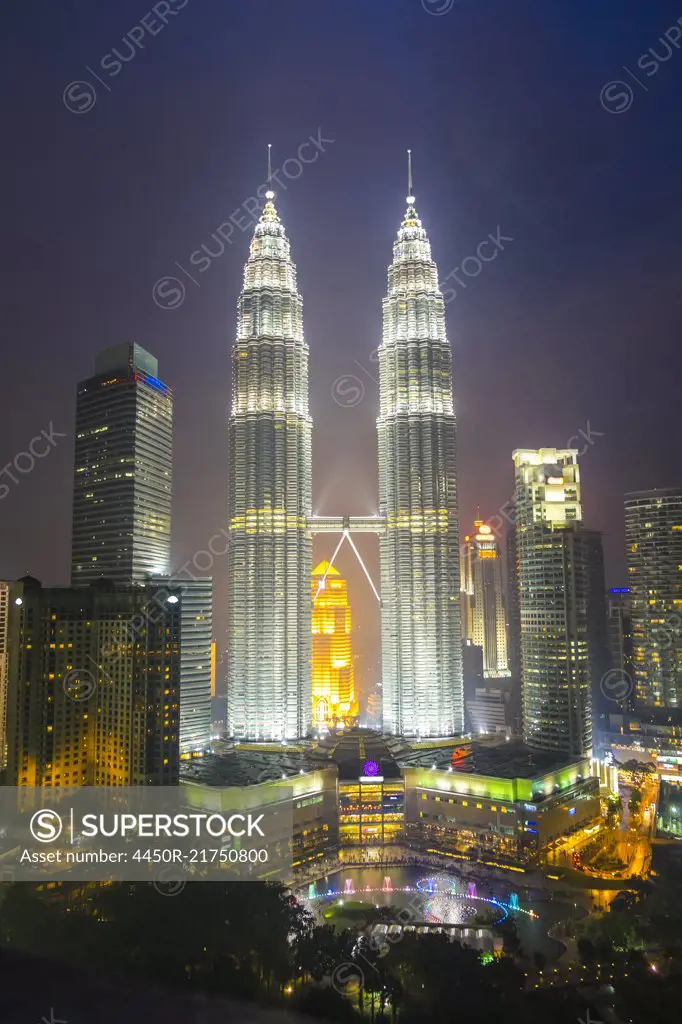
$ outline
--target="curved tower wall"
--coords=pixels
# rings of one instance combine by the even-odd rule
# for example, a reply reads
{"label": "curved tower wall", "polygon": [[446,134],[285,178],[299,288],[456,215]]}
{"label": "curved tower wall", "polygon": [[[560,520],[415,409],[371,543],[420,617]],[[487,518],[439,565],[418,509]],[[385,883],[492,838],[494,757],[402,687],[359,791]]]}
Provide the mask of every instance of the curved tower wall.
{"label": "curved tower wall", "polygon": [[379,349],[380,411],[378,422],[380,510],[387,524],[379,545],[381,554],[383,723],[385,731],[410,737],[446,736],[463,732],[462,663],[459,599],[459,563],[456,434],[452,389],[452,358],[445,327],[444,304],[428,240],[411,198],[393,249],[393,261],[388,270],[388,294],[383,303],[383,338]]}
{"label": "curved tower wall", "polygon": [[288,240],[273,203],[270,192],[252,240],[239,302],[237,337],[232,354],[233,372],[232,407],[229,422],[229,522],[230,536],[228,638],[228,726],[231,736],[253,740],[283,740],[305,736],[310,731],[312,716],[311,656],[311,606],[312,540],[307,521],[312,511],[311,470],[311,421],[308,402],[308,347],[303,337],[302,306]]}

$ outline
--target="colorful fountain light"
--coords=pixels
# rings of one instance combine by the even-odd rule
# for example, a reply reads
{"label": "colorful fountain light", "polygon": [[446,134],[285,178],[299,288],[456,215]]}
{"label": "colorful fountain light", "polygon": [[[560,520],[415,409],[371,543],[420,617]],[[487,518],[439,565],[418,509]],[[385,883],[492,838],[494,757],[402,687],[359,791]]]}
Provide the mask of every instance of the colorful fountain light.
{"label": "colorful fountain light", "polygon": [[[468,883],[467,893],[456,892],[456,879],[452,881],[448,880],[441,885],[432,877],[423,877],[416,882],[416,889],[431,896],[466,902],[471,901],[487,904],[501,910],[504,919],[512,912],[524,914],[534,919],[540,916],[532,910],[526,910],[520,907],[517,892],[510,893],[509,902],[505,904],[493,897],[477,896],[475,883]],[[352,889],[352,879],[345,879],[343,891],[333,890],[318,892],[313,882],[308,888],[308,903],[312,905],[318,900],[332,899],[342,897],[349,893],[358,892],[367,894],[384,893],[407,893],[413,891],[412,886],[394,887],[390,876],[384,876],[382,888],[373,888],[366,886],[364,890]],[[428,917],[430,904],[434,901],[429,901],[425,908]],[[301,891],[300,898],[305,899]],[[437,920],[434,914],[432,919]]]}

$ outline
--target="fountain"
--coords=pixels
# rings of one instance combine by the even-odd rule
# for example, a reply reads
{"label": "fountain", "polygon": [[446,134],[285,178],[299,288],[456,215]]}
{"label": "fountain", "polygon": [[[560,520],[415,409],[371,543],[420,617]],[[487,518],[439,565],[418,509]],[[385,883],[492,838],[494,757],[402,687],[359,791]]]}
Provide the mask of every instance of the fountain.
{"label": "fountain", "polygon": [[519,902],[518,893],[512,892],[510,895],[508,904],[511,911],[519,911]]}
{"label": "fountain", "polygon": [[316,895],[316,887],[314,883],[310,883],[308,889],[308,899],[311,900],[315,899]]}
{"label": "fountain", "polygon": [[354,892],[352,880],[350,878],[346,878],[344,885],[344,893],[348,894],[352,894]]}
{"label": "fountain", "polygon": [[469,897],[473,898],[477,898],[477,890],[476,883],[472,881],[468,883],[467,893]]}
{"label": "fountain", "polygon": [[385,876],[383,882],[382,888],[384,892],[389,892],[392,890],[391,877],[389,876]]}

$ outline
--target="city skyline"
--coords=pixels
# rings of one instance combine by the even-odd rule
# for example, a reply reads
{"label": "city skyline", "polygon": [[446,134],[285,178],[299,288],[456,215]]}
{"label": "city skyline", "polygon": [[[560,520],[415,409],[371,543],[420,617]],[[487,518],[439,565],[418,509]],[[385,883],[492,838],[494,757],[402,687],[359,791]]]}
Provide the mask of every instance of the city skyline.
{"label": "city skyline", "polygon": [[[681,142],[667,130],[676,115],[679,62],[671,58],[620,117],[603,110],[598,91],[673,20],[652,5],[626,0],[622,19],[609,9],[581,8],[570,17],[553,3],[533,12],[498,0],[459,5],[445,17],[429,17],[418,0],[349,0],[315,9],[298,0],[270,12],[267,31],[278,43],[254,86],[251,56],[234,47],[235,37],[258,39],[262,29],[258,9],[204,10],[192,2],[111,81],[88,113],[78,117],[63,107],[62,90],[141,16],[139,9],[91,11],[57,53],[52,41],[66,22],[40,0],[46,31],[37,34],[27,11],[13,10],[7,36],[32,48],[40,70],[8,124],[19,166],[7,219],[7,353],[0,400],[4,467],[43,429],[66,434],[28,476],[18,473],[0,507],[0,528],[15,540],[0,551],[0,574],[9,579],[30,571],[50,584],[68,581],[74,382],[89,375],[93,352],[131,337],[157,355],[176,398],[173,570],[193,557],[222,526],[228,468],[224,434],[236,305],[251,224],[242,204],[266,180],[266,143],[286,189],[279,189],[279,214],[293,227],[313,360],[310,378],[316,429],[314,501],[320,512],[373,513],[375,464],[377,296],[383,295],[387,245],[395,232],[396,206],[405,194],[404,150],[411,145],[417,162],[419,213],[429,227],[443,284],[459,292],[445,308],[458,369],[460,514],[463,523],[495,515],[513,491],[508,451],[545,444],[588,446],[582,461],[587,521],[604,533],[609,584],[626,582],[622,493],[679,484],[674,385],[678,354],[675,201],[682,158]],[[357,638],[362,686],[378,660],[378,608],[366,582],[349,557],[342,566],[357,594],[358,615],[367,625]],[[460,265],[497,229],[514,240],[475,277],[467,277]],[[187,294],[178,309],[162,309],[152,300],[153,285],[166,274],[182,277]],[[203,274],[188,259],[202,244],[219,253],[212,235],[224,222],[231,241]],[[188,58],[188,39],[200,47],[213,101],[208,103]],[[48,167],[40,140],[63,130],[63,154]],[[171,94],[178,94],[174,119],[155,121],[151,135],[149,109],[162,110]],[[491,61],[513,88],[502,99],[486,68]],[[226,558],[215,564],[216,591],[226,603]],[[374,573],[379,567],[375,543],[370,537],[360,550]],[[428,94],[434,121],[449,128],[436,134],[422,112]],[[99,133],[111,138],[117,158],[104,157]],[[347,48],[358,51],[356,74],[347,76]],[[556,91],[546,88],[546,65],[557,69]],[[288,87],[276,115],[271,104],[283,81]],[[305,142],[307,165],[287,163]],[[323,541],[314,541],[314,559],[329,557]],[[325,64],[309,59],[312,39]],[[149,107],[135,105],[139,90],[148,95]],[[177,261],[194,276],[197,286],[174,265]],[[325,152],[310,148],[321,133]],[[50,516],[38,519],[50,494]],[[546,383],[527,391],[536,374]]]}
{"label": "city skyline", "polygon": [[[155,377],[158,370],[158,360],[140,345],[133,342],[127,342],[111,346],[107,350],[95,354],[95,376],[79,384],[79,395],[76,410],[76,436],[77,440],[76,455],[76,485],[74,503],[74,537],[78,536],[75,531],[82,514],[77,515],[79,490],[78,461],[91,457],[87,447],[91,442],[87,440],[87,433],[79,423],[83,424],[87,427],[91,419],[96,428],[92,437],[96,439],[97,429],[95,421],[92,417],[92,412],[81,411],[82,401],[85,397],[90,405],[82,406],[83,410],[96,408],[96,401],[93,406],[94,396],[90,397],[87,392],[92,389],[93,384],[100,386],[104,384],[116,383],[118,378],[114,377],[110,381],[105,379],[109,373],[124,372],[124,361],[128,369],[120,379],[124,382],[125,373],[129,372],[133,392],[148,393],[153,396],[153,392],[159,392],[170,397],[171,405],[170,423],[172,419],[172,405],[173,391]],[[160,541],[156,541],[153,550],[147,547],[145,557],[153,559],[144,570],[111,572],[104,574],[96,571],[94,566],[88,570],[85,566],[79,567],[74,548],[73,564],[74,582],[85,581],[90,578],[94,579],[101,575],[106,575],[111,578],[122,580],[132,578],[139,582],[152,575],[150,570],[168,564],[171,540],[170,529],[170,500],[163,510],[168,524],[165,533]],[[503,529],[511,519],[509,502],[505,502],[496,513],[490,516],[484,527],[491,535],[498,546],[502,539],[502,533]],[[268,223],[279,225],[279,218],[273,204],[276,195],[271,191],[266,191],[262,210],[254,216],[260,216],[259,224]],[[588,421],[587,430],[581,430],[570,439],[574,441],[579,440],[583,445],[580,454],[584,455],[602,434],[592,430]],[[424,241],[429,245],[418,218],[414,210],[414,198],[409,195],[407,214],[400,231],[404,231],[406,224],[413,224],[409,219],[412,215],[417,218],[414,222]],[[200,730],[202,734],[206,734],[207,728],[204,722],[207,716],[207,704],[203,696],[199,696],[196,712],[199,721],[203,723]],[[268,317],[280,318],[281,312],[277,310],[267,311],[261,316],[257,310],[248,312],[249,318],[253,315],[258,322],[269,322]],[[370,689],[374,678],[366,675],[365,679],[360,685],[361,689]],[[250,260],[246,266],[244,273],[245,284],[250,280],[254,283],[253,274],[249,275]],[[658,494],[659,490],[665,493],[677,493],[672,489],[655,489],[651,491],[642,493]],[[380,353],[379,349],[369,357],[377,363]],[[244,333],[238,322],[238,343]],[[103,409],[107,407],[107,398],[103,396],[101,403]],[[257,288],[268,283],[260,279],[256,282]],[[153,527],[150,535],[153,539],[155,532],[159,532],[158,527]],[[220,608],[216,618],[220,621],[224,609]],[[307,369],[304,368],[302,380],[307,381]],[[460,556],[464,551],[464,543],[459,545]],[[84,552],[90,552],[86,545],[80,544]],[[454,693],[460,692],[460,688],[455,684]],[[140,507],[145,508],[144,501],[138,501]],[[303,735],[303,730],[300,726],[297,735]],[[401,731],[397,728],[389,727],[389,731]],[[381,382],[377,381],[377,391],[380,391]],[[314,500],[309,507],[318,507]],[[166,454],[166,459],[170,459],[169,448]],[[247,391],[243,394],[250,393],[249,389],[250,385],[246,385]],[[401,242],[401,236],[399,232],[398,247]],[[166,486],[166,491],[170,492],[170,486]],[[238,316],[243,319],[243,311]],[[242,400],[242,405],[245,410],[246,406]],[[411,164],[410,166],[410,184],[411,182]],[[233,388],[237,378],[233,379]],[[240,363],[235,358],[236,366]],[[358,570],[353,562],[353,569]],[[252,404],[252,398],[247,401]],[[389,281],[391,269],[389,267]],[[103,477],[105,484],[107,477]],[[198,736],[199,731],[194,730]],[[458,730],[453,730],[454,735]],[[293,271],[295,280],[295,268]],[[319,532],[313,529],[313,533]],[[487,524],[492,523],[492,527]],[[370,552],[370,562],[372,557]],[[139,457],[136,453],[135,458]]]}
{"label": "city skyline", "polygon": [[0,1015],[22,1024],[209,1019],[451,1024],[453,1014],[473,1021],[670,1024],[682,1003],[682,509],[680,292],[682,15],[671,0],[621,0],[617,5],[555,0],[294,0],[266,5],[247,0],[123,0],[105,5],[35,1],[10,6],[3,20],[5,127],[0,414]]}

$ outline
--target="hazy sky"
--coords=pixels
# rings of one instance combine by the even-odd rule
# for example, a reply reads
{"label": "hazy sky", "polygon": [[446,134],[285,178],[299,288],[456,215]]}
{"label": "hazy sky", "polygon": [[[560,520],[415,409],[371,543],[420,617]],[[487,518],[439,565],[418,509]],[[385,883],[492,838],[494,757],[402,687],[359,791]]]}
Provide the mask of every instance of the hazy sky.
{"label": "hazy sky", "polygon": [[[316,511],[357,514],[376,510],[376,364],[386,272],[406,193],[405,149],[414,149],[416,206],[429,233],[442,280],[454,269],[465,284],[447,306],[459,431],[461,523],[492,516],[511,494],[514,447],[563,446],[582,429],[594,439],[581,461],[586,521],[604,532],[610,583],[624,581],[622,495],[627,490],[680,484],[680,290],[682,52],[675,27],[682,5],[653,0],[262,0],[169,0],[154,7],[145,0],[98,4],[82,0],[22,0],[3,17],[3,134],[1,466],[11,462],[43,430],[64,433],[50,452],[0,495],[0,576],[11,578],[28,570],[49,583],[68,580],[75,382],[90,375],[96,350],[131,338],[158,355],[161,377],[175,389],[174,560],[178,567],[225,524],[231,344],[250,232],[236,227],[224,253],[198,274],[189,258],[232,215],[263,181],[268,141],[278,169],[312,135],[335,141],[278,190],[278,207],[293,245],[310,349]],[[363,677],[378,653],[378,614],[370,588],[346,556],[339,567],[349,571]],[[497,231],[513,240],[473,278],[456,269]],[[184,280],[187,294],[178,308],[163,309],[153,301],[154,282],[173,274]],[[216,564],[216,624],[225,627],[226,565]],[[376,575],[376,541],[359,539]],[[333,537],[316,541],[316,556],[330,555]],[[193,272],[195,285],[175,264]]]}

